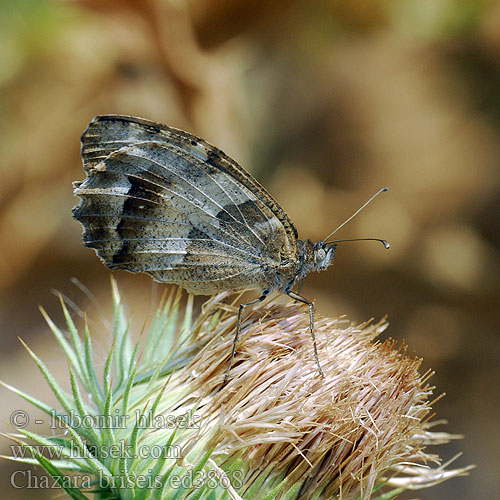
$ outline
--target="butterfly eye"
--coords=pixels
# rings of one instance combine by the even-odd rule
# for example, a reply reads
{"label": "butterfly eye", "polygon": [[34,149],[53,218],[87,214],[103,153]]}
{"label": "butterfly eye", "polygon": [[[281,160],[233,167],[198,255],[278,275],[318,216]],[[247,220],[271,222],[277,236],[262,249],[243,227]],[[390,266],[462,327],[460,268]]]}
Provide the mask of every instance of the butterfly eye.
{"label": "butterfly eye", "polygon": [[324,260],[326,256],[326,253],[324,249],[320,248],[317,252],[317,260],[320,261]]}

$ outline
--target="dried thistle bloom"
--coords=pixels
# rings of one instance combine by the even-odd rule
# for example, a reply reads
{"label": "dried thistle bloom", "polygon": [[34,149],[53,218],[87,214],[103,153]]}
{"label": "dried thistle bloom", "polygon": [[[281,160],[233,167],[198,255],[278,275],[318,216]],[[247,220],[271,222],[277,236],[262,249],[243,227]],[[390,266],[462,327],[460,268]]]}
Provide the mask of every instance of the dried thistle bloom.
{"label": "dried thistle bloom", "polygon": [[[384,487],[386,500],[408,488],[421,488],[466,472],[468,468],[445,471],[436,455],[430,454],[425,446],[445,442],[455,436],[430,431],[430,373],[419,375],[420,360],[408,354],[393,341],[377,342],[374,338],[387,326],[384,322],[354,326],[345,320],[316,317],[315,326],[325,380],[318,375],[306,315],[300,304],[271,302],[253,307],[244,321],[241,338],[227,385],[222,384],[229,359],[236,318],[230,307],[223,303],[229,296],[224,293],[208,301],[194,322],[192,297],[188,300],[182,321],[178,320],[182,292],[174,291],[154,317],[140,355],[138,345],[132,348],[127,320],[116,287],[114,341],[105,365],[102,385],[96,380],[88,331],[83,344],[67,311],[66,317],[72,343],[67,341],[56,326],[50,323],[71,364],[72,395],[65,394],[51,377],[45,365],[32,353],[63,407],[60,415],[114,416],[127,424],[116,428],[82,429],[66,419],[67,434],[50,438],[23,431],[21,442],[53,477],[69,469],[90,477],[105,498],[310,499],[371,499],[379,488]],[[25,439],[62,451],[60,461],[44,459]],[[102,452],[126,442],[127,454],[112,457]],[[62,485],[71,498],[85,498],[80,487]],[[48,412],[52,409],[18,390],[19,394]],[[81,450],[78,457],[69,456],[69,447]],[[178,452],[154,456],[157,449]],[[85,402],[79,384],[89,396]],[[164,423],[176,421],[173,427]]]}
{"label": "dried thistle bloom", "polygon": [[[220,318],[219,338],[200,330],[200,344],[204,346],[178,380],[194,389],[190,397],[199,400],[197,411],[203,416],[204,428],[213,435],[207,446],[214,449],[212,457],[221,467],[237,458],[248,467],[249,488],[258,471],[273,470],[268,476],[278,478],[277,486],[283,478],[300,489],[300,498],[370,498],[375,487],[385,483],[402,489],[425,487],[466,472],[467,468],[445,472],[439,465],[439,458],[425,450],[425,446],[445,442],[456,436],[431,432],[429,422],[433,387],[428,384],[431,372],[421,375],[418,371],[422,360],[406,354],[406,348],[391,340],[381,343],[374,340],[387,326],[386,321],[355,326],[343,319],[316,318],[315,324],[320,355],[325,378],[319,377],[313,353],[307,315],[300,304],[274,302],[255,306],[246,319],[228,384],[221,387],[231,350],[234,317]],[[428,468],[428,463],[436,464],[436,469]]]}

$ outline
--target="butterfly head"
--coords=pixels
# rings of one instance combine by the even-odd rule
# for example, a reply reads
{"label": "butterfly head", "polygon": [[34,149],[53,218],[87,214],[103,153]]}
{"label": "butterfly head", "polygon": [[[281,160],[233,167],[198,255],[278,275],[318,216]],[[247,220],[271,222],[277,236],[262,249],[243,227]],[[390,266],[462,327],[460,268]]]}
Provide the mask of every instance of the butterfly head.
{"label": "butterfly head", "polygon": [[303,279],[306,275],[312,271],[321,271],[327,269],[332,263],[338,243],[341,243],[355,241],[376,241],[381,242],[386,249],[390,248],[389,243],[385,240],[374,238],[357,238],[353,239],[348,239],[329,241],[322,241],[315,243],[310,240],[304,241],[299,241],[299,256],[301,263],[298,275],[299,279]]}
{"label": "butterfly head", "polygon": [[324,270],[330,266],[333,260],[336,248],[336,244],[330,244],[323,241],[315,243],[310,240],[300,241],[299,249],[299,253],[301,256],[301,261],[302,263],[299,274],[301,279],[311,271],[320,271]]}
{"label": "butterfly head", "polygon": [[333,260],[335,253],[336,248],[336,244],[328,244],[323,241],[317,243],[313,243],[312,252],[312,259],[313,269],[317,271],[322,271],[329,267]]}

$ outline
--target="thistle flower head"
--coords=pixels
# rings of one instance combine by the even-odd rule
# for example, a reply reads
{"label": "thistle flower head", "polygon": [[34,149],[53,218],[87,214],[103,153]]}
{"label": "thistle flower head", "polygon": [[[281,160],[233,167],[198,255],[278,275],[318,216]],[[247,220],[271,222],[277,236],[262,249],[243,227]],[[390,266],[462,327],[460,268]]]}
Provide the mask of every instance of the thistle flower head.
{"label": "thistle flower head", "polygon": [[219,425],[220,429],[210,443],[223,464],[236,455],[254,471],[272,468],[273,473],[293,484],[300,484],[301,498],[370,498],[375,487],[383,483],[390,483],[398,471],[410,475],[406,482],[400,478],[394,484],[405,487],[420,487],[447,475],[422,465],[439,462],[438,457],[426,451],[425,447],[435,442],[435,434],[429,430],[430,403],[433,387],[428,384],[431,373],[419,374],[422,359],[406,354],[406,347],[393,340],[378,342],[375,338],[388,326],[385,321],[355,325],[342,318],[331,319],[319,316],[315,319],[315,331],[325,379],[320,377],[314,357],[307,313],[300,304],[273,302],[254,307],[246,318],[228,384],[221,388],[221,381],[227,368],[235,324],[230,317],[219,333],[225,340],[211,339],[185,370],[185,383],[192,385],[201,401],[200,408],[209,427]]}
{"label": "thistle flower head", "polygon": [[[90,333],[86,329],[83,342],[70,315],[63,303],[70,340],[48,318],[48,322],[70,361],[71,394],[64,393],[41,360],[30,352],[62,405],[57,411],[66,426],[65,437],[48,438],[23,430],[15,437],[34,457],[20,461],[41,464],[52,477],[69,470],[87,474],[106,498],[135,498],[168,499],[172,498],[249,499],[374,499],[375,492],[383,487],[387,499],[407,488],[421,488],[467,472],[468,468],[445,470],[438,457],[427,450],[427,446],[448,441],[455,436],[432,432],[430,422],[432,388],[427,381],[432,373],[419,374],[421,360],[406,353],[406,348],[389,339],[380,343],[376,338],[387,325],[384,321],[354,325],[342,318],[315,317],[315,328],[324,379],[319,376],[314,357],[307,313],[299,303],[272,301],[255,306],[245,315],[234,361],[227,384],[222,384],[230,357],[236,318],[227,293],[208,300],[198,317],[193,316],[193,297],[189,297],[180,318],[182,292],[174,290],[156,313],[142,346],[132,344],[127,316],[115,286],[114,340],[106,361],[101,383],[94,367]],[[79,416],[120,416],[124,425],[82,428],[64,416],[75,414]],[[60,451],[60,460],[47,460],[26,439]],[[71,498],[85,498],[81,485],[61,485]],[[126,442],[128,453],[111,457],[104,451]],[[55,410],[17,389],[12,389],[47,412]],[[175,450],[174,454],[157,455],[138,453],[143,450]],[[79,456],[71,457],[68,450],[76,446]]]}

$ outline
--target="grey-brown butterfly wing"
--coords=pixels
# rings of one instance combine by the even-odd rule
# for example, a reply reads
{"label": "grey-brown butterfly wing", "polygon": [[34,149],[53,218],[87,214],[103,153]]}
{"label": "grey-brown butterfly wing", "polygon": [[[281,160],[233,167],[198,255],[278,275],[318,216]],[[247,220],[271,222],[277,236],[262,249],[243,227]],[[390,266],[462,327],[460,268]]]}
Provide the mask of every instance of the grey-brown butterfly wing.
{"label": "grey-brown butterfly wing", "polygon": [[157,281],[174,282],[193,292],[206,293],[247,288],[274,288],[277,270],[285,262],[292,262],[297,253],[296,230],[276,201],[244,169],[218,149],[199,138],[185,132],[139,118],[111,115],[94,118],[82,137],[82,156],[87,177],[84,181],[75,184],[75,192],[82,200],[74,210],[74,216],[84,226],[84,243],[92,247],[109,267],[151,274]]}

